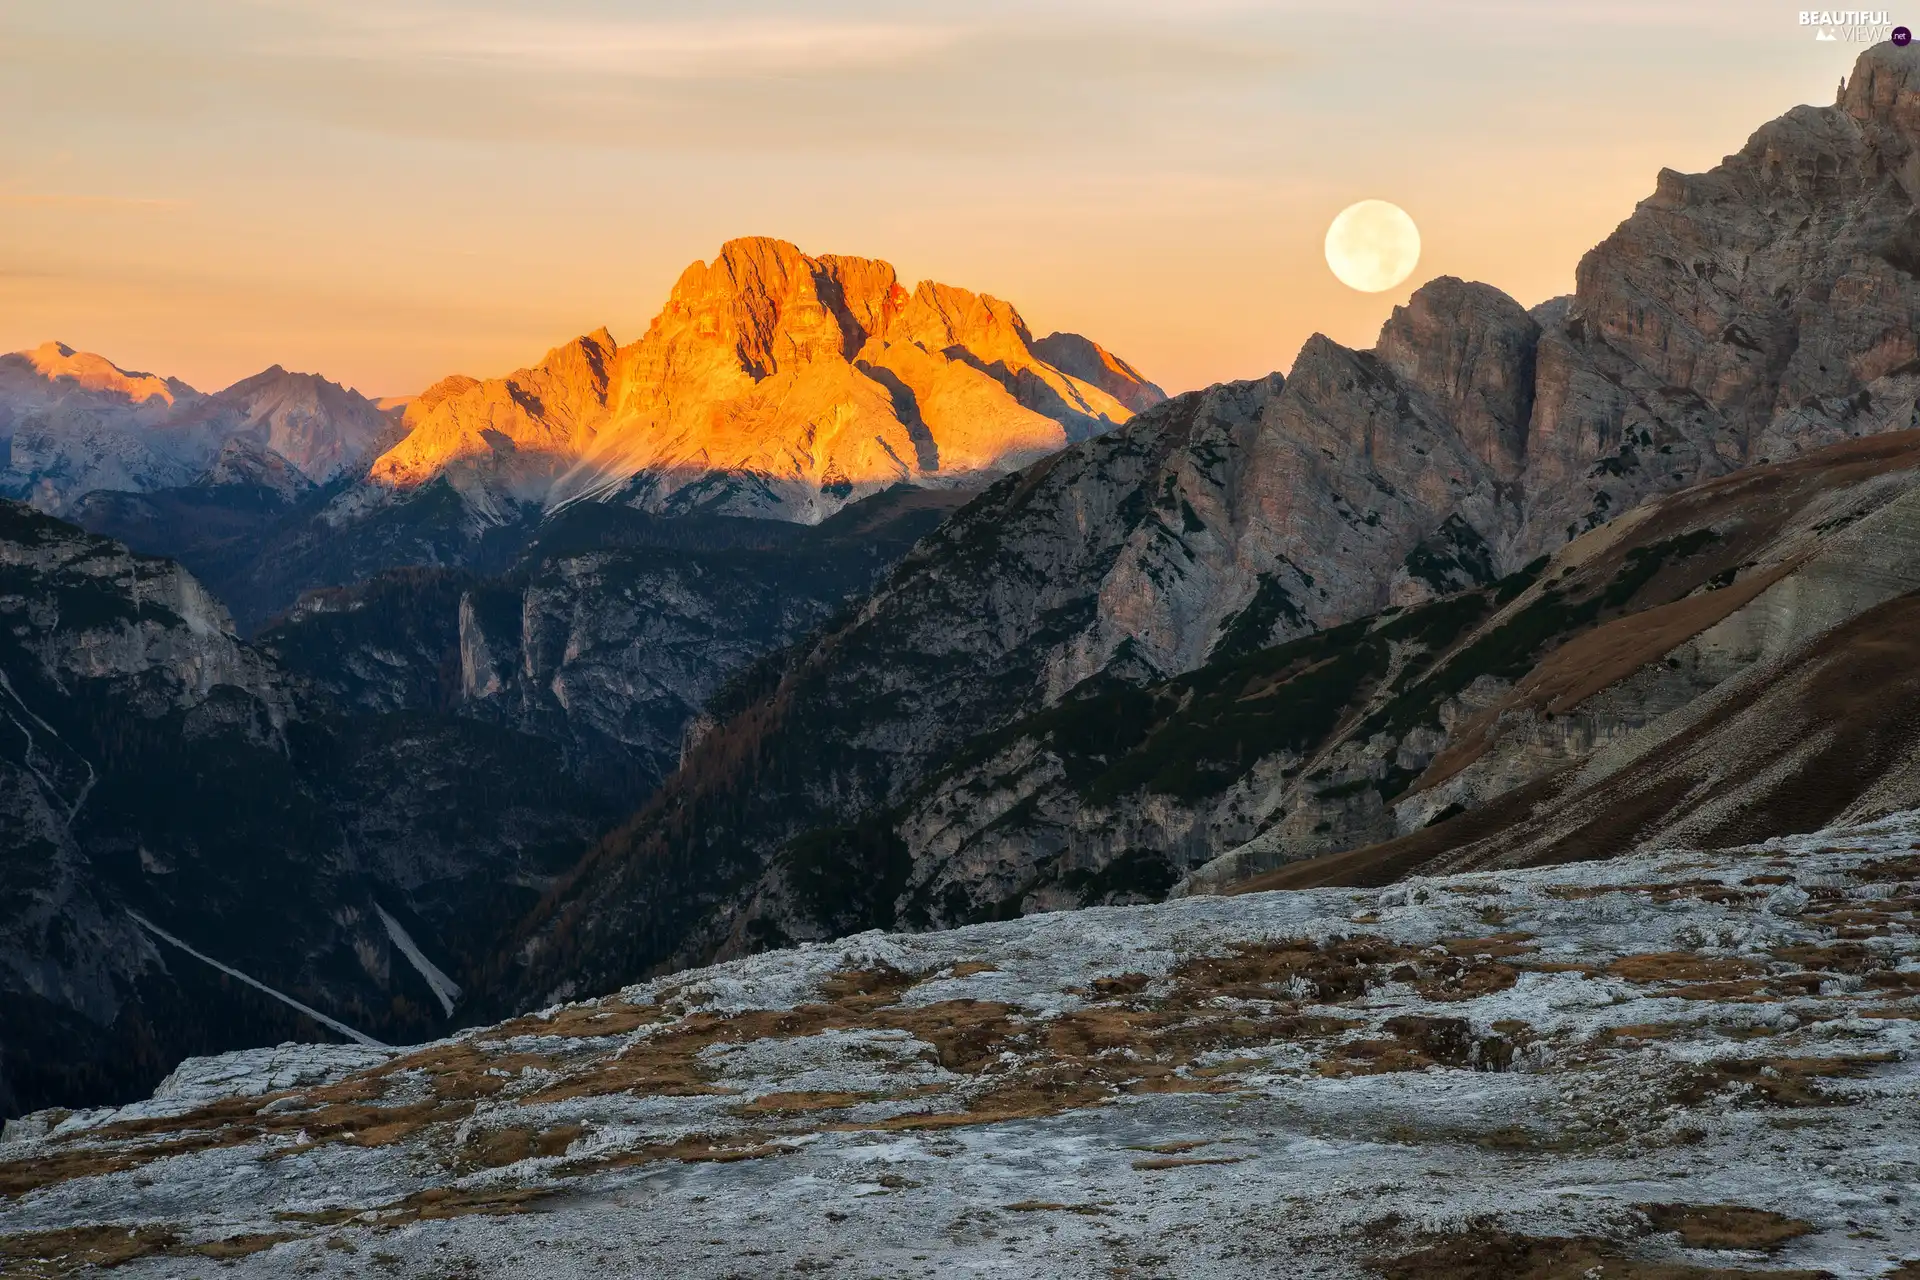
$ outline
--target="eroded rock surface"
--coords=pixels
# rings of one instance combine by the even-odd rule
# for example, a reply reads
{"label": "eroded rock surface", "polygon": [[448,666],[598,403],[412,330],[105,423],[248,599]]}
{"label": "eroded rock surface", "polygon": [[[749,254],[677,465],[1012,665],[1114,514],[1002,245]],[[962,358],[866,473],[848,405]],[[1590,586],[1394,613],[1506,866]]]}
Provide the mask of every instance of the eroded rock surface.
{"label": "eroded rock surface", "polygon": [[222,1257],[235,1275],[313,1274],[731,1276],[745,1274],[1109,1276],[1119,1269],[1200,1277],[1879,1276],[1920,1250],[1911,1207],[1920,1076],[1914,1071],[1920,818],[1905,813],[1876,824],[1709,853],[1668,851],[1576,866],[1423,879],[1381,890],[1294,891],[1049,915],[918,936],[870,934],[684,973],[391,1054],[301,1045],[190,1064],[154,1100],[115,1110],[39,1113],[11,1126],[0,1150],[0,1254],[17,1273],[55,1277],[111,1260],[128,1275],[191,1276]]}

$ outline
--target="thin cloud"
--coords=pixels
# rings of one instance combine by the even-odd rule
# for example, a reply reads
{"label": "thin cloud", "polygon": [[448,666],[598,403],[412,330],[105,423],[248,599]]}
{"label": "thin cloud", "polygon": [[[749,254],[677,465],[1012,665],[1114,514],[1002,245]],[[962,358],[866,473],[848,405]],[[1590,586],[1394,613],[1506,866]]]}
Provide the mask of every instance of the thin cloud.
{"label": "thin cloud", "polygon": [[[1643,30],[1652,33],[1677,29],[1734,32],[1765,24],[1765,19],[1756,16],[1753,0],[1690,0],[1685,4],[1674,4],[1669,0],[1564,0],[1552,5],[1540,5],[1537,0],[1459,0],[1438,12],[1482,19],[1495,19],[1535,28],[1594,27]],[[1792,14],[1783,9],[1775,17],[1783,28],[1796,26]]]}
{"label": "thin cloud", "polygon": [[953,25],[787,18],[764,16],[731,20],[643,20],[461,10],[330,8],[318,14],[324,29],[294,46],[268,48],[262,51],[352,58],[367,61],[412,63],[424,60],[535,70],[593,72],[643,78],[678,79],[832,71],[886,65],[938,53],[961,39],[965,31]]}
{"label": "thin cloud", "polygon": [[267,56],[347,60],[417,69],[507,70],[534,75],[557,73],[617,80],[739,80],[759,77],[822,78],[853,72],[909,77],[945,71],[979,72],[979,59],[1034,61],[1043,55],[1052,74],[1122,75],[1142,70],[1231,75],[1292,60],[1292,52],[1248,31],[1210,32],[1193,27],[1194,12],[1176,15],[1150,3],[1129,14],[1109,12],[1091,25],[1072,3],[1006,12],[976,5],[964,21],[793,17],[746,6],[727,16],[695,19],[586,16],[555,11],[519,12],[414,6],[313,5],[306,0],[252,0],[256,6],[300,13],[307,27],[266,37],[254,48]]}
{"label": "thin cloud", "polygon": [[840,22],[744,24],[550,21],[542,44],[523,16],[484,11],[470,23],[436,27],[418,7],[385,17],[349,7],[345,15],[271,5],[272,23],[231,24],[243,49],[179,43],[180,32],[38,33],[0,40],[0,71],[17,75],[41,110],[185,122],[281,117],[377,136],[652,153],[1007,157],[1102,152],[1131,165],[1138,149],[1172,134],[1207,142],[1213,107],[1224,94],[1263,94],[1302,63],[1289,42],[1267,34],[1117,21],[1085,27],[969,17],[970,26],[881,27]]}
{"label": "thin cloud", "polygon": [[0,193],[0,207],[69,209],[74,210],[176,210],[190,207],[191,201],[172,198],[62,193]]}
{"label": "thin cloud", "polygon": [[[1767,21],[1756,17],[1754,0],[1687,0],[1682,5],[1669,0],[1557,0],[1547,5],[1538,0],[1353,0],[1331,7],[1323,0],[1052,0],[1048,7],[1096,13],[1172,17],[1208,16],[1251,19],[1322,20],[1380,29],[1383,38],[1391,38],[1394,24],[1412,23],[1474,31],[1478,23],[1499,22],[1516,29],[1544,32],[1572,27],[1737,32]],[[1792,13],[1782,9],[1776,16],[1788,27],[1796,25]]]}

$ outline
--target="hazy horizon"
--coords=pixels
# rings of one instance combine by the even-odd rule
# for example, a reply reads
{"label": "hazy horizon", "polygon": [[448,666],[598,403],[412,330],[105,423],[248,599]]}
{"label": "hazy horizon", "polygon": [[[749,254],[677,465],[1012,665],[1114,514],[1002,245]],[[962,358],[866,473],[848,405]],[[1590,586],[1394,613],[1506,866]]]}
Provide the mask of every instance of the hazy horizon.
{"label": "hazy horizon", "polygon": [[[624,343],[641,335],[679,271],[735,235],[774,235],[807,250],[887,258],[908,281],[933,278],[1011,300],[1039,334],[1065,328],[1101,341],[1171,391],[1286,367],[1310,332],[1368,346],[1391,307],[1437,274],[1487,281],[1529,305],[1571,289],[1576,261],[1651,192],[1658,169],[1705,170],[1795,103],[1825,103],[1864,45],[1814,41],[1793,8],[1744,4],[1448,4],[1048,3],[1037,5],[814,4],[804,17],[760,2],[707,6],[691,21],[655,4],[474,5],[248,0],[70,6],[31,0],[0,13],[0,100],[19,123],[0,146],[0,350],[56,339],[211,391],[273,364],[322,374],[372,395],[409,395],[448,373],[502,374],[603,323]],[[1335,282],[1319,252],[1331,216],[1363,197],[1395,201],[1419,223],[1424,250],[1413,277],[1389,293],[1361,295]]]}

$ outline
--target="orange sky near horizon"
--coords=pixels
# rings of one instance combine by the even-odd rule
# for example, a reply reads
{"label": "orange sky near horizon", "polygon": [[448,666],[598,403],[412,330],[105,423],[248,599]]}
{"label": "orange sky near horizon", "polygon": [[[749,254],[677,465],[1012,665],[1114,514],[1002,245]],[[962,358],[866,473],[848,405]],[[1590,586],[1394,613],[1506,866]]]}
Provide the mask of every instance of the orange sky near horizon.
{"label": "orange sky near horizon", "polygon": [[[274,363],[322,373],[371,395],[409,394],[452,372],[498,375],[604,323],[623,343],[641,335],[679,271],[735,234],[777,235],[807,250],[887,258],[910,281],[930,277],[1012,300],[1036,331],[1078,330],[1116,351],[1171,391],[1285,368],[1311,332],[1366,347],[1393,305],[1440,273],[1489,281],[1529,305],[1571,289],[1575,263],[1652,190],[1658,168],[1705,169],[1797,102],[1828,102],[1862,45],[1815,41],[1794,7],[1729,0],[1306,4],[1219,0],[988,0],[975,4],[714,2],[423,3],[418,0],[21,0],[0,10],[0,102],[13,126],[0,137],[0,351],[56,339],[212,390]],[[1421,226],[1423,259],[1403,288],[1362,296],[1334,281],[1320,254],[1328,220],[1369,196],[1401,204]]]}

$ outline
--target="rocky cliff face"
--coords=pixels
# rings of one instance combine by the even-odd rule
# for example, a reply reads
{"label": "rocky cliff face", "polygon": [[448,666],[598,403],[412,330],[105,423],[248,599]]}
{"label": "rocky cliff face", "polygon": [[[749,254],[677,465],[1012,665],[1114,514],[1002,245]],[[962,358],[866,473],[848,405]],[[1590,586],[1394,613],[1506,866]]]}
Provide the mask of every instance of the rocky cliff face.
{"label": "rocky cliff face", "polygon": [[369,1036],[416,1035],[447,1020],[434,985],[406,954],[412,946],[460,985],[509,921],[526,909],[606,815],[598,799],[568,778],[552,746],[493,726],[417,712],[343,716],[265,653],[236,639],[223,609],[187,573],[14,503],[0,506],[0,844],[8,893],[0,917],[0,1109],[138,1095],[188,1052],[320,1034],[314,1020],[195,959],[161,932]]}
{"label": "rocky cliff face", "polygon": [[1132,412],[1144,411],[1165,398],[1161,390],[1130,364],[1091,340],[1080,335],[1057,331],[1030,344],[1031,352],[1060,372],[1103,391]]}
{"label": "rocky cliff face", "polygon": [[[943,485],[1014,467],[1121,422],[1163,396],[1129,366],[1085,339],[1060,334],[1036,344],[1016,310],[998,299],[927,281],[908,291],[887,262],[830,255],[812,258],[784,241],[756,238],[727,242],[714,262],[690,265],[642,340],[621,348],[603,328],[554,350],[538,365],[495,380],[447,379],[407,407],[408,435],[374,463],[368,485],[340,503],[340,521],[405,496],[427,480],[445,477],[482,518],[498,519],[518,505],[548,508],[584,497],[613,498],[659,514],[695,510],[816,522],[849,501],[904,483]],[[1047,343],[1087,377],[1050,363],[1040,349]]]}
{"label": "rocky cliff face", "polygon": [[289,615],[260,634],[261,646],[344,707],[358,711],[439,710],[534,735],[559,744],[569,771],[610,798],[634,807],[674,768],[709,698],[747,665],[827,622],[958,504],[951,491],[903,489],[854,504],[817,526],[697,515],[665,519],[617,506],[577,505],[542,524],[513,564],[487,578],[458,570],[392,570],[356,586],[309,593]]}
{"label": "rocky cliff face", "polygon": [[[1722,844],[1920,804],[1905,727],[1911,721],[1902,594],[1920,587],[1911,552],[1920,493],[1920,437],[1910,431],[1838,446],[1685,490],[1602,527],[1496,585],[1380,614],[1144,687],[1106,679],[1086,683],[1057,705],[969,743],[873,823],[895,850],[898,870],[880,916],[923,926],[1158,896],[1185,879],[1184,891],[1216,890],[1261,873],[1338,877],[1428,859],[1434,867],[1514,865],[1678,842]],[[760,933],[856,928],[869,901],[831,893],[847,877],[821,873],[853,853],[846,841],[796,847],[759,888]]]}
{"label": "rocky cliff face", "polygon": [[747,665],[824,625],[958,504],[949,494],[904,490],[871,498],[813,527],[691,520],[572,550],[560,536],[537,539],[521,569],[464,595],[458,613],[460,713],[562,741],[571,767],[636,805],[679,764],[683,752],[709,722],[702,712],[710,699]]}
{"label": "rocky cliff face", "polygon": [[1522,558],[1626,510],[1649,493],[1860,434],[1913,425],[1916,306],[1920,305],[1916,100],[1920,102],[1920,53],[1885,44],[1863,55],[1832,108],[1800,107],[1759,129],[1740,151],[1703,176],[1662,171],[1653,196],[1579,264],[1577,291],[1564,311],[1546,316],[1537,359],[1536,409],[1528,436],[1526,519],[1506,536],[1510,554]]}
{"label": "rocky cliff face", "polygon": [[[643,813],[588,861],[532,927],[534,965],[514,978],[532,995],[565,978],[601,985],[657,965],[766,944],[800,921],[830,932],[856,920],[888,923],[923,868],[892,814],[969,740],[1055,706],[1094,679],[1145,686],[1395,608],[1413,608],[1468,589],[1497,601],[1500,581],[1652,495],[1852,436],[1905,428],[1916,421],[1907,297],[1920,283],[1903,264],[1906,221],[1919,215],[1909,187],[1920,52],[1883,46],[1865,54],[1835,108],[1794,110],[1707,176],[1662,175],[1655,195],[1582,262],[1576,295],[1526,312],[1491,288],[1441,278],[1390,318],[1373,352],[1312,339],[1288,375],[1185,395],[995,485],[927,542],[841,627],[739,692],[731,713]],[[1176,818],[1167,829],[1192,858],[1277,816],[1241,805],[1240,823],[1189,838]],[[955,880],[972,911],[995,898],[978,868]],[[1384,635],[1377,679],[1396,680],[1406,638]]]}

